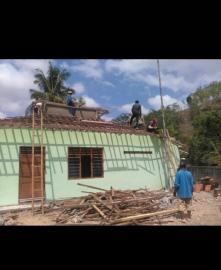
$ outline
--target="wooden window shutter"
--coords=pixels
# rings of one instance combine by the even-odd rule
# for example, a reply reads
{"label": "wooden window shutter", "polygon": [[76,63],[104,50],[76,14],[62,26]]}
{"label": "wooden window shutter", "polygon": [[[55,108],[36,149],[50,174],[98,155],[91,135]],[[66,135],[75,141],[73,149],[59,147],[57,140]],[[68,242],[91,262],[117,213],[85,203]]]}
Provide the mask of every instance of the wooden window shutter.
{"label": "wooden window shutter", "polygon": [[103,149],[101,148],[96,148],[92,149],[92,163],[93,173],[93,177],[103,177]]}
{"label": "wooden window shutter", "polygon": [[80,152],[80,148],[69,148],[68,151],[68,177],[71,178],[80,178],[81,176],[81,161],[80,156],[81,158]]}

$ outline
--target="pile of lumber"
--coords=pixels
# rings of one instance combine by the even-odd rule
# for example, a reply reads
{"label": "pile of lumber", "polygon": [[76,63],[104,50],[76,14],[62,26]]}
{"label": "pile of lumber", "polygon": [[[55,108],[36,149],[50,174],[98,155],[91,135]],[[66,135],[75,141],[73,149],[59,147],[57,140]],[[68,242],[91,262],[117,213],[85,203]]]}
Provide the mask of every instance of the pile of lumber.
{"label": "pile of lumber", "polygon": [[87,191],[88,195],[80,198],[82,200],[78,203],[74,203],[74,201],[66,202],[62,204],[63,209],[56,220],[56,224],[63,224],[100,225],[126,225],[130,224],[132,225],[147,224],[160,223],[160,218],[170,216],[168,215],[173,215],[178,212],[178,208],[171,208],[172,203],[171,198],[172,198],[171,194],[163,190],[152,192],[145,189],[131,190],[115,190],[111,188],[107,190],[101,188],[85,185],[78,183],[80,185],[89,188],[99,190],[99,192],[94,192]]}

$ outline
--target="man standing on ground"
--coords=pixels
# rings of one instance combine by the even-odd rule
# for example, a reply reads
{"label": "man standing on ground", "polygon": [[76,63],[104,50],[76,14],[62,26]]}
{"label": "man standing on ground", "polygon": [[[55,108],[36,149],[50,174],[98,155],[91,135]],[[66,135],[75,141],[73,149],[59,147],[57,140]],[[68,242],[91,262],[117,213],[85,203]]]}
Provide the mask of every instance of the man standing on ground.
{"label": "man standing on ground", "polygon": [[186,164],[182,162],[179,169],[176,174],[175,185],[175,189],[178,196],[180,200],[180,204],[179,208],[182,214],[182,217],[183,219],[185,214],[184,211],[187,210],[187,217],[190,218],[191,218],[191,209],[190,209],[193,191],[193,177],[191,172],[186,170]]}
{"label": "man standing on ground", "polygon": [[136,118],[136,123],[135,127],[138,127],[139,121],[139,120],[141,117],[141,105],[140,105],[138,100],[137,99],[133,105],[132,110],[132,115],[130,121],[130,125],[132,125],[133,119]]}

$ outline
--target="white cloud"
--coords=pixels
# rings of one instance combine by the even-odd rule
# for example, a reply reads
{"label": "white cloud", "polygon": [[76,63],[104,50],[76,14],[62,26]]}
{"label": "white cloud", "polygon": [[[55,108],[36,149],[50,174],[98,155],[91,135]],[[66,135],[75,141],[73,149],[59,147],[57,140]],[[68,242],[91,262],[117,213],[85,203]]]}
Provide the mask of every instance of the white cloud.
{"label": "white cloud", "polygon": [[[12,62],[17,68],[25,70],[29,70],[40,69],[45,73],[47,72],[48,68],[48,64],[49,60],[44,60],[32,59],[19,59],[15,60],[12,60]],[[52,62],[53,64],[53,60],[50,60]]]}
{"label": "white cloud", "polygon": [[103,95],[102,94],[101,98],[106,101],[110,101],[111,100],[111,96]]}
{"label": "white cloud", "polygon": [[[168,95],[164,95],[163,97],[163,101],[164,107],[169,106],[167,105],[171,105],[175,103],[176,103],[181,107],[185,106],[184,105],[182,102],[177,99],[174,98]],[[157,110],[161,108],[161,102],[160,95],[156,95],[155,97],[152,97],[148,99],[148,103],[152,106],[153,109]]]}
{"label": "white cloud", "polygon": [[[131,108],[132,110],[133,103],[129,104],[125,104],[119,107],[118,110],[124,113],[131,113]],[[148,109],[143,106],[141,106],[142,110],[142,114],[146,114],[149,113],[149,109]]]}
{"label": "white cloud", "polygon": [[120,73],[134,73],[141,72],[148,69],[153,66],[154,60],[129,60],[125,59],[127,60],[107,60],[105,64],[105,67],[107,71],[116,71]]}
{"label": "white cloud", "polygon": [[101,64],[99,60],[83,60],[82,59],[81,64],[72,65],[71,68],[73,71],[82,73],[84,75],[89,78],[100,79],[102,78],[103,74],[103,70],[101,66]]}
{"label": "white cloud", "polygon": [[149,113],[149,109],[148,109],[143,106],[141,106],[142,110],[142,114],[148,114]]}
{"label": "white cloud", "polygon": [[61,68],[64,69],[69,70],[70,69],[70,65],[66,62],[62,62],[60,65]]}
{"label": "white cloud", "polygon": [[7,117],[7,115],[1,112],[0,113],[0,119],[3,119]]}
{"label": "white cloud", "polygon": [[45,72],[47,69],[48,64],[48,60],[0,60],[0,111],[1,111],[7,114],[12,114],[19,115],[24,114],[25,109],[29,104],[31,102],[30,97],[29,88],[36,88],[36,85],[33,84],[34,76],[34,72],[36,68],[41,68]]}
{"label": "white cloud", "polygon": [[133,103],[129,104],[125,104],[119,107],[119,111],[120,111],[124,113],[131,113],[131,109],[133,105]]}
{"label": "white cloud", "polygon": [[[161,75],[163,91],[167,87],[175,92],[180,91],[184,93],[188,94],[196,90],[200,86],[208,84],[213,81],[219,81],[221,77],[221,60],[180,60],[160,60]],[[116,74],[122,74],[128,79],[132,81],[142,82],[150,86],[154,86],[158,87],[159,85],[157,69],[157,64],[156,60],[107,60],[105,64],[105,68],[107,72],[112,72]]]}
{"label": "white cloud", "polygon": [[106,80],[102,81],[101,81],[104,85],[112,87],[114,87],[116,86],[112,83],[108,81],[104,81]]}
{"label": "white cloud", "polygon": [[110,121],[113,120],[113,117],[107,116],[105,115],[100,118],[106,121]]}
{"label": "white cloud", "polygon": [[76,91],[77,94],[81,94],[85,92],[85,88],[84,84],[80,82],[78,82],[74,83],[71,87],[72,88]]}
{"label": "white cloud", "polygon": [[84,95],[83,97],[86,103],[86,106],[91,107],[100,107],[100,104],[98,103],[92,98],[88,96]]}

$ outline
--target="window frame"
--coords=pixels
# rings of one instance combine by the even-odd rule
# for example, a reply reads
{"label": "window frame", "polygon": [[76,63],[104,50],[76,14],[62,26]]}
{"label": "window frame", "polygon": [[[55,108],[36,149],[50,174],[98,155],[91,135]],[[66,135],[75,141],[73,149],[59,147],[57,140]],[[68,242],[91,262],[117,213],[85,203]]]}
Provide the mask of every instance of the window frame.
{"label": "window frame", "polygon": [[[104,178],[104,160],[103,156],[104,152],[104,148],[100,147],[77,147],[69,146],[68,148],[67,167],[68,165],[67,171],[68,169],[68,180],[74,180],[78,179],[79,180],[99,178]],[[76,154],[72,154],[78,156],[79,160],[79,173],[77,177],[73,176],[70,176],[70,163],[69,161],[71,157],[70,156],[70,152],[73,148],[74,149],[77,151],[79,151],[80,152]],[[90,156],[91,162],[91,176],[89,177],[82,177],[81,169],[82,167],[81,156],[85,156],[83,155]],[[101,167],[102,175],[100,176],[94,176],[93,173],[94,169],[93,164],[93,157],[99,156],[101,159]],[[92,152],[97,150],[101,152],[97,154],[95,153]],[[89,151],[89,153],[84,153],[85,150],[85,152]]]}

